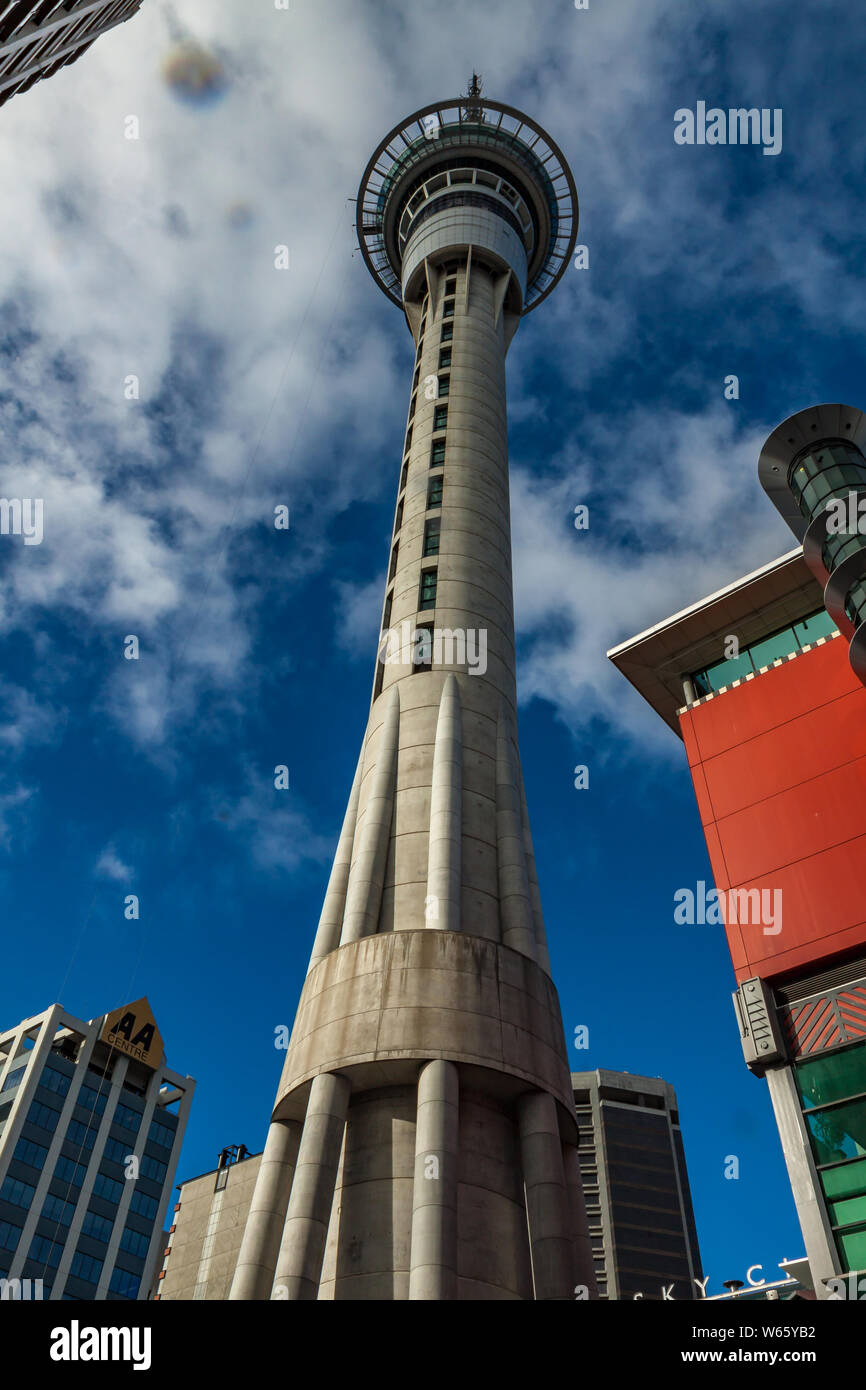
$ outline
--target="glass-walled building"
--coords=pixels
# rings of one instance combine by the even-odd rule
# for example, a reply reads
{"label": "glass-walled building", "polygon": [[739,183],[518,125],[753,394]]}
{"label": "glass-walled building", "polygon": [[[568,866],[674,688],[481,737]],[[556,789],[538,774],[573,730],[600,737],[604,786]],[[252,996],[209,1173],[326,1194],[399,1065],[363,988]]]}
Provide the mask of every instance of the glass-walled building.
{"label": "glass-walled building", "polygon": [[84,54],[96,38],[132,17],[139,11],[141,0],[0,0],[0,105],[75,61]]}
{"label": "glass-walled building", "polygon": [[0,1035],[0,1279],[22,1282],[12,1295],[59,1300],[134,1300],[146,1298],[155,1264],[162,1252],[162,1231],[195,1082],[166,1068],[162,1040],[145,998],[88,1023],[72,1017],[59,1004]]}
{"label": "glass-walled building", "polygon": [[697,1299],[702,1272],[675,1089],[665,1080],[603,1070],[571,1074],[579,1133],[579,1158],[598,1293],[600,1298],[662,1300],[664,1288],[677,1300]]}

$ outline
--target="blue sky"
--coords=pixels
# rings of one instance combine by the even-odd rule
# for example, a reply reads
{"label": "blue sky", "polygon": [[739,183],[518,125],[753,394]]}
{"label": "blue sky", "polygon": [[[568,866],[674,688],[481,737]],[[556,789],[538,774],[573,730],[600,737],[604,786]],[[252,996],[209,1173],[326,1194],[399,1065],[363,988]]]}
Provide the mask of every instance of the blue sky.
{"label": "blue sky", "polygon": [[[558,142],[575,172],[590,270],[568,272],[552,297],[523,324],[508,357],[522,755],[555,974],[567,1033],[589,1026],[590,1050],[570,1053],[573,1069],[599,1066],[668,1078],[677,1090],[709,1292],[756,1262],[768,1270],[803,1251],[766,1089],[744,1069],[730,999],[733,977],[720,929],[674,924],[674,891],[711,878],[682,746],[604,659],[609,647],[790,548],[792,539],[757,485],[757,456],[763,438],[786,414],[822,399],[862,404],[864,224],[858,200],[866,154],[862,83],[866,17],[849,5],[704,0],[700,8],[651,0],[472,4],[293,0],[288,14],[261,3],[146,0],[138,17],[98,42],[80,62],[2,108],[0,127],[0,495],[45,498],[43,545],[0,536],[0,897],[3,931],[2,1026],[58,1001],[87,1018],[147,992],[173,1065],[199,1082],[179,1177],[210,1169],[226,1142],[261,1148],[281,1063],[273,1030],[292,1022],[366,717],[412,359],[409,333],[356,254],[350,202],[371,151],[396,121],[426,101],[457,95],[475,65],[490,96],[528,110]],[[783,152],[675,144],[674,111],[697,104],[782,108]],[[213,54],[223,74],[210,99],[190,100],[165,65],[189,38]],[[291,530],[274,532],[273,507],[291,507]],[[140,921],[123,919],[125,894],[140,896]],[[291,269],[274,270],[274,245],[289,245]],[[139,636],[141,660],[123,660],[123,638]],[[575,791],[572,768],[590,766],[590,790]],[[590,505],[590,530],[573,529],[576,504]],[[290,790],[274,790],[275,765],[289,765]],[[739,376],[740,400],[724,400],[724,377]],[[740,1158],[739,1180],[723,1177],[728,1155]],[[138,116],[139,139],[123,137],[127,116]],[[140,399],[123,395],[133,373]]]}

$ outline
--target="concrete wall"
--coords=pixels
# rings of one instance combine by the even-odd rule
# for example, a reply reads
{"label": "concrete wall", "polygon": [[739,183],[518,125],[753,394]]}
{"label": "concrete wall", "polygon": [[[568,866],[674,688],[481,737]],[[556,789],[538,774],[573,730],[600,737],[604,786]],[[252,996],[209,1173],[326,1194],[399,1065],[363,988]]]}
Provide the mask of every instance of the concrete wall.
{"label": "concrete wall", "polygon": [[207,1301],[227,1299],[235,1269],[245,1224],[262,1156],[256,1155],[228,1167],[225,1187],[221,1192],[214,1191],[218,1172],[214,1171],[181,1185],[179,1208],[174,1215],[168,1254],[164,1262],[164,1276],[158,1283],[158,1295],[161,1301],[203,1299]]}

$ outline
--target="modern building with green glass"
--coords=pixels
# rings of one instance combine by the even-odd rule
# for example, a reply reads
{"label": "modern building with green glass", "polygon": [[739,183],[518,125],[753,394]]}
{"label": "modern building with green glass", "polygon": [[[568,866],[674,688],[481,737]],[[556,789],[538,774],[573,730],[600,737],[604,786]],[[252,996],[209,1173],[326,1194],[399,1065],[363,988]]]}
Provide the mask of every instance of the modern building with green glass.
{"label": "modern building with green glass", "polygon": [[145,999],[88,1022],[76,1019],[58,1004],[0,1034],[0,1273],[4,1296],[58,1300],[145,1300],[162,1246],[162,1229],[195,1082],[166,1068],[162,1040]]}
{"label": "modern building with green glass", "polygon": [[796,413],[771,433],[759,457],[759,481],[799,542],[797,548],[613,649],[608,656],[685,743],[724,926],[737,984],[734,1003],[746,1064],[768,1083],[805,1244],[813,1287],[819,1298],[838,1297],[839,1280],[866,1269],[866,807],[866,514],[866,416],[852,407],[828,403]]}

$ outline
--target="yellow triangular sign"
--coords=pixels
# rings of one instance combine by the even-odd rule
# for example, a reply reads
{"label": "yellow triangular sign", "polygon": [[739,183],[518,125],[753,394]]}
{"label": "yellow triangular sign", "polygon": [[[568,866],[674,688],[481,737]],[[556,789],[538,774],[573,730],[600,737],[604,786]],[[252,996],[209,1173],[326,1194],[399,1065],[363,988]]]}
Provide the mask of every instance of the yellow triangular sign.
{"label": "yellow triangular sign", "polygon": [[164,1057],[164,1044],[147,999],[143,998],[117,1009],[107,1015],[101,1037],[107,1044],[154,1070],[161,1065]]}

